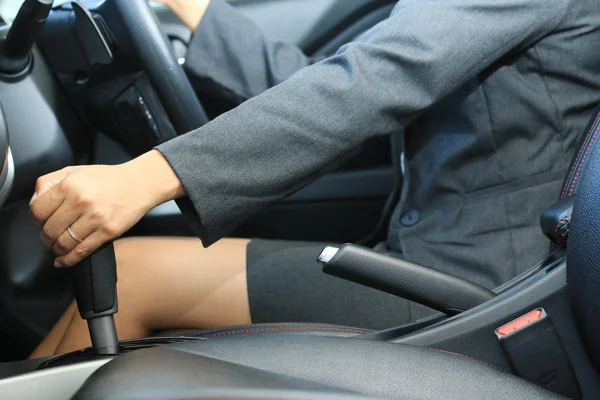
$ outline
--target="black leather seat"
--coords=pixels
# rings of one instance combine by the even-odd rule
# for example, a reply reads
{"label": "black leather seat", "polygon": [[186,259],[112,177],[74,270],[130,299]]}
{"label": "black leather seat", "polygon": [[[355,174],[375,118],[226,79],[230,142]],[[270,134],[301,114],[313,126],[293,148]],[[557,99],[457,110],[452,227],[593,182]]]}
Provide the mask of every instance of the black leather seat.
{"label": "black leather seat", "polygon": [[[182,399],[223,397],[234,398],[293,398],[354,397],[350,394],[403,399],[478,399],[499,398],[522,399],[559,399],[563,397],[470,356],[438,349],[369,340],[364,340],[369,330],[321,324],[285,324],[248,325],[207,331],[190,331],[169,333],[197,339],[134,352],[117,358],[100,368],[84,385],[75,399]],[[592,361],[600,370],[600,321],[596,318],[600,313],[600,263],[596,254],[600,251],[600,155],[599,151],[600,119],[594,118],[584,133],[581,146],[574,158],[561,195],[561,210],[547,213],[543,226],[548,226],[547,233],[556,246],[566,246],[570,230],[568,275],[575,316]],[[574,196],[580,185],[581,189],[576,199],[573,212],[569,210],[573,203],[563,199]]]}
{"label": "black leather seat", "polygon": [[[138,351],[116,359],[103,367],[88,380],[75,399],[141,399],[156,398],[159,392],[161,399],[204,398],[210,393],[229,391],[227,396],[232,399],[241,388],[246,396],[254,390],[268,388],[275,389],[272,382],[287,383],[276,388],[288,390],[287,394],[277,398],[290,398],[289,391],[307,390],[319,392],[311,395],[305,394],[302,398],[322,398],[324,394],[351,392],[377,398],[456,400],[496,398],[542,400],[564,399],[562,397],[480,361],[461,355],[428,348],[348,338],[301,335],[248,335],[223,336],[216,340],[203,340]],[[268,398],[265,394],[257,398]]]}

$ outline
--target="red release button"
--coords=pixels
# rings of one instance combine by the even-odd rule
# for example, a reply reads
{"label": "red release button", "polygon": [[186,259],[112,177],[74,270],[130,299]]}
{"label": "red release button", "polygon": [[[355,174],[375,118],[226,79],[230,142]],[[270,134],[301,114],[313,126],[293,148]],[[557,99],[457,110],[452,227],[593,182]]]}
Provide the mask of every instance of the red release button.
{"label": "red release button", "polygon": [[503,336],[508,335],[508,334],[521,328],[542,317],[543,313],[542,309],[537,309],[517,319],[512,321],[505,325],[501,327],[496,331],[498,335]]}

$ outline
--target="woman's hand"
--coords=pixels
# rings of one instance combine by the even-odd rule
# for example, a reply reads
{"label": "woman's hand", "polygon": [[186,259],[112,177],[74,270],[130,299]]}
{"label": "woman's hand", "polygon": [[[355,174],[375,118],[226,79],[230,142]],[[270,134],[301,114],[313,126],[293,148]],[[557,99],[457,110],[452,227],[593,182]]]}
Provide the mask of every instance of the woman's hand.
{"label": "woman's hand", "polygon": [[195,31],[204,15],[211,0],[154,0],[169,7],[178,17],[191,31]]}
{"label": "woman's hand", "polygon": [[57,267],[74,265],[90,254],[103,244],[123,234],[137,222],[152,208],[169,200],[183,196],[184,192],[181,184],[167,162],[158,151],[153,150],[127,163],[114,166],[98,165],[69,167],[41,177],[37,180],[36,189],[30,203],[30,209],[34,220],[42,226],[41,241],[46,247],[51,248],[58,257],[53,264]]}

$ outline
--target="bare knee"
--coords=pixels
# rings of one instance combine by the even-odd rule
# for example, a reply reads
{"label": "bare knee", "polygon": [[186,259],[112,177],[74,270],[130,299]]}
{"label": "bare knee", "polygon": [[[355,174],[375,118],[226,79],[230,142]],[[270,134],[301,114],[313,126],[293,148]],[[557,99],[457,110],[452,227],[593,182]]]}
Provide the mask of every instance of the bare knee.
{"label": "bare knee", "polygon": [[149,329],[192,328],[204,328],[249,323],[250,318],[246,284],[245,251],[248,240],[236,239],[224,240],[205,250],[198,238],[127,238],[115,242],[118,276],[119,309]]}
{"label": "bare knee", "polygon": [[136,258],[136,246],[137,248],[136,238],[125,238],[114,241],[117,269],[117,291],[119,307],[118,320],[122,320],[127,319],[128,324],[137,324],[147,329],[148,311],[144,305],[147,302],[149,294],[156,288],[148,288],[149,281],[144,281],[144,275],[149,271],[144,271],[142,266]]}

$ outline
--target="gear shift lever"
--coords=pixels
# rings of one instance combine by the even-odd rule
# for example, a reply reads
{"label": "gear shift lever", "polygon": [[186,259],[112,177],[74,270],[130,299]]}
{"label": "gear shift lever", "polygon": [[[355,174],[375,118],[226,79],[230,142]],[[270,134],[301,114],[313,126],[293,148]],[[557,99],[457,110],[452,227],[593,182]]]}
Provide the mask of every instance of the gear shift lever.
{"label": "gear shift lever", "polygon": [[102,355],[119,353],[119,344],[114,319],[114,315],[118,310],[116,288],[117,277],[116,270],[116,262],[113,243],[108,242],[73,268],[73,280],[75,296],[81,317],[87,321],[93,348],[96,354]]}

